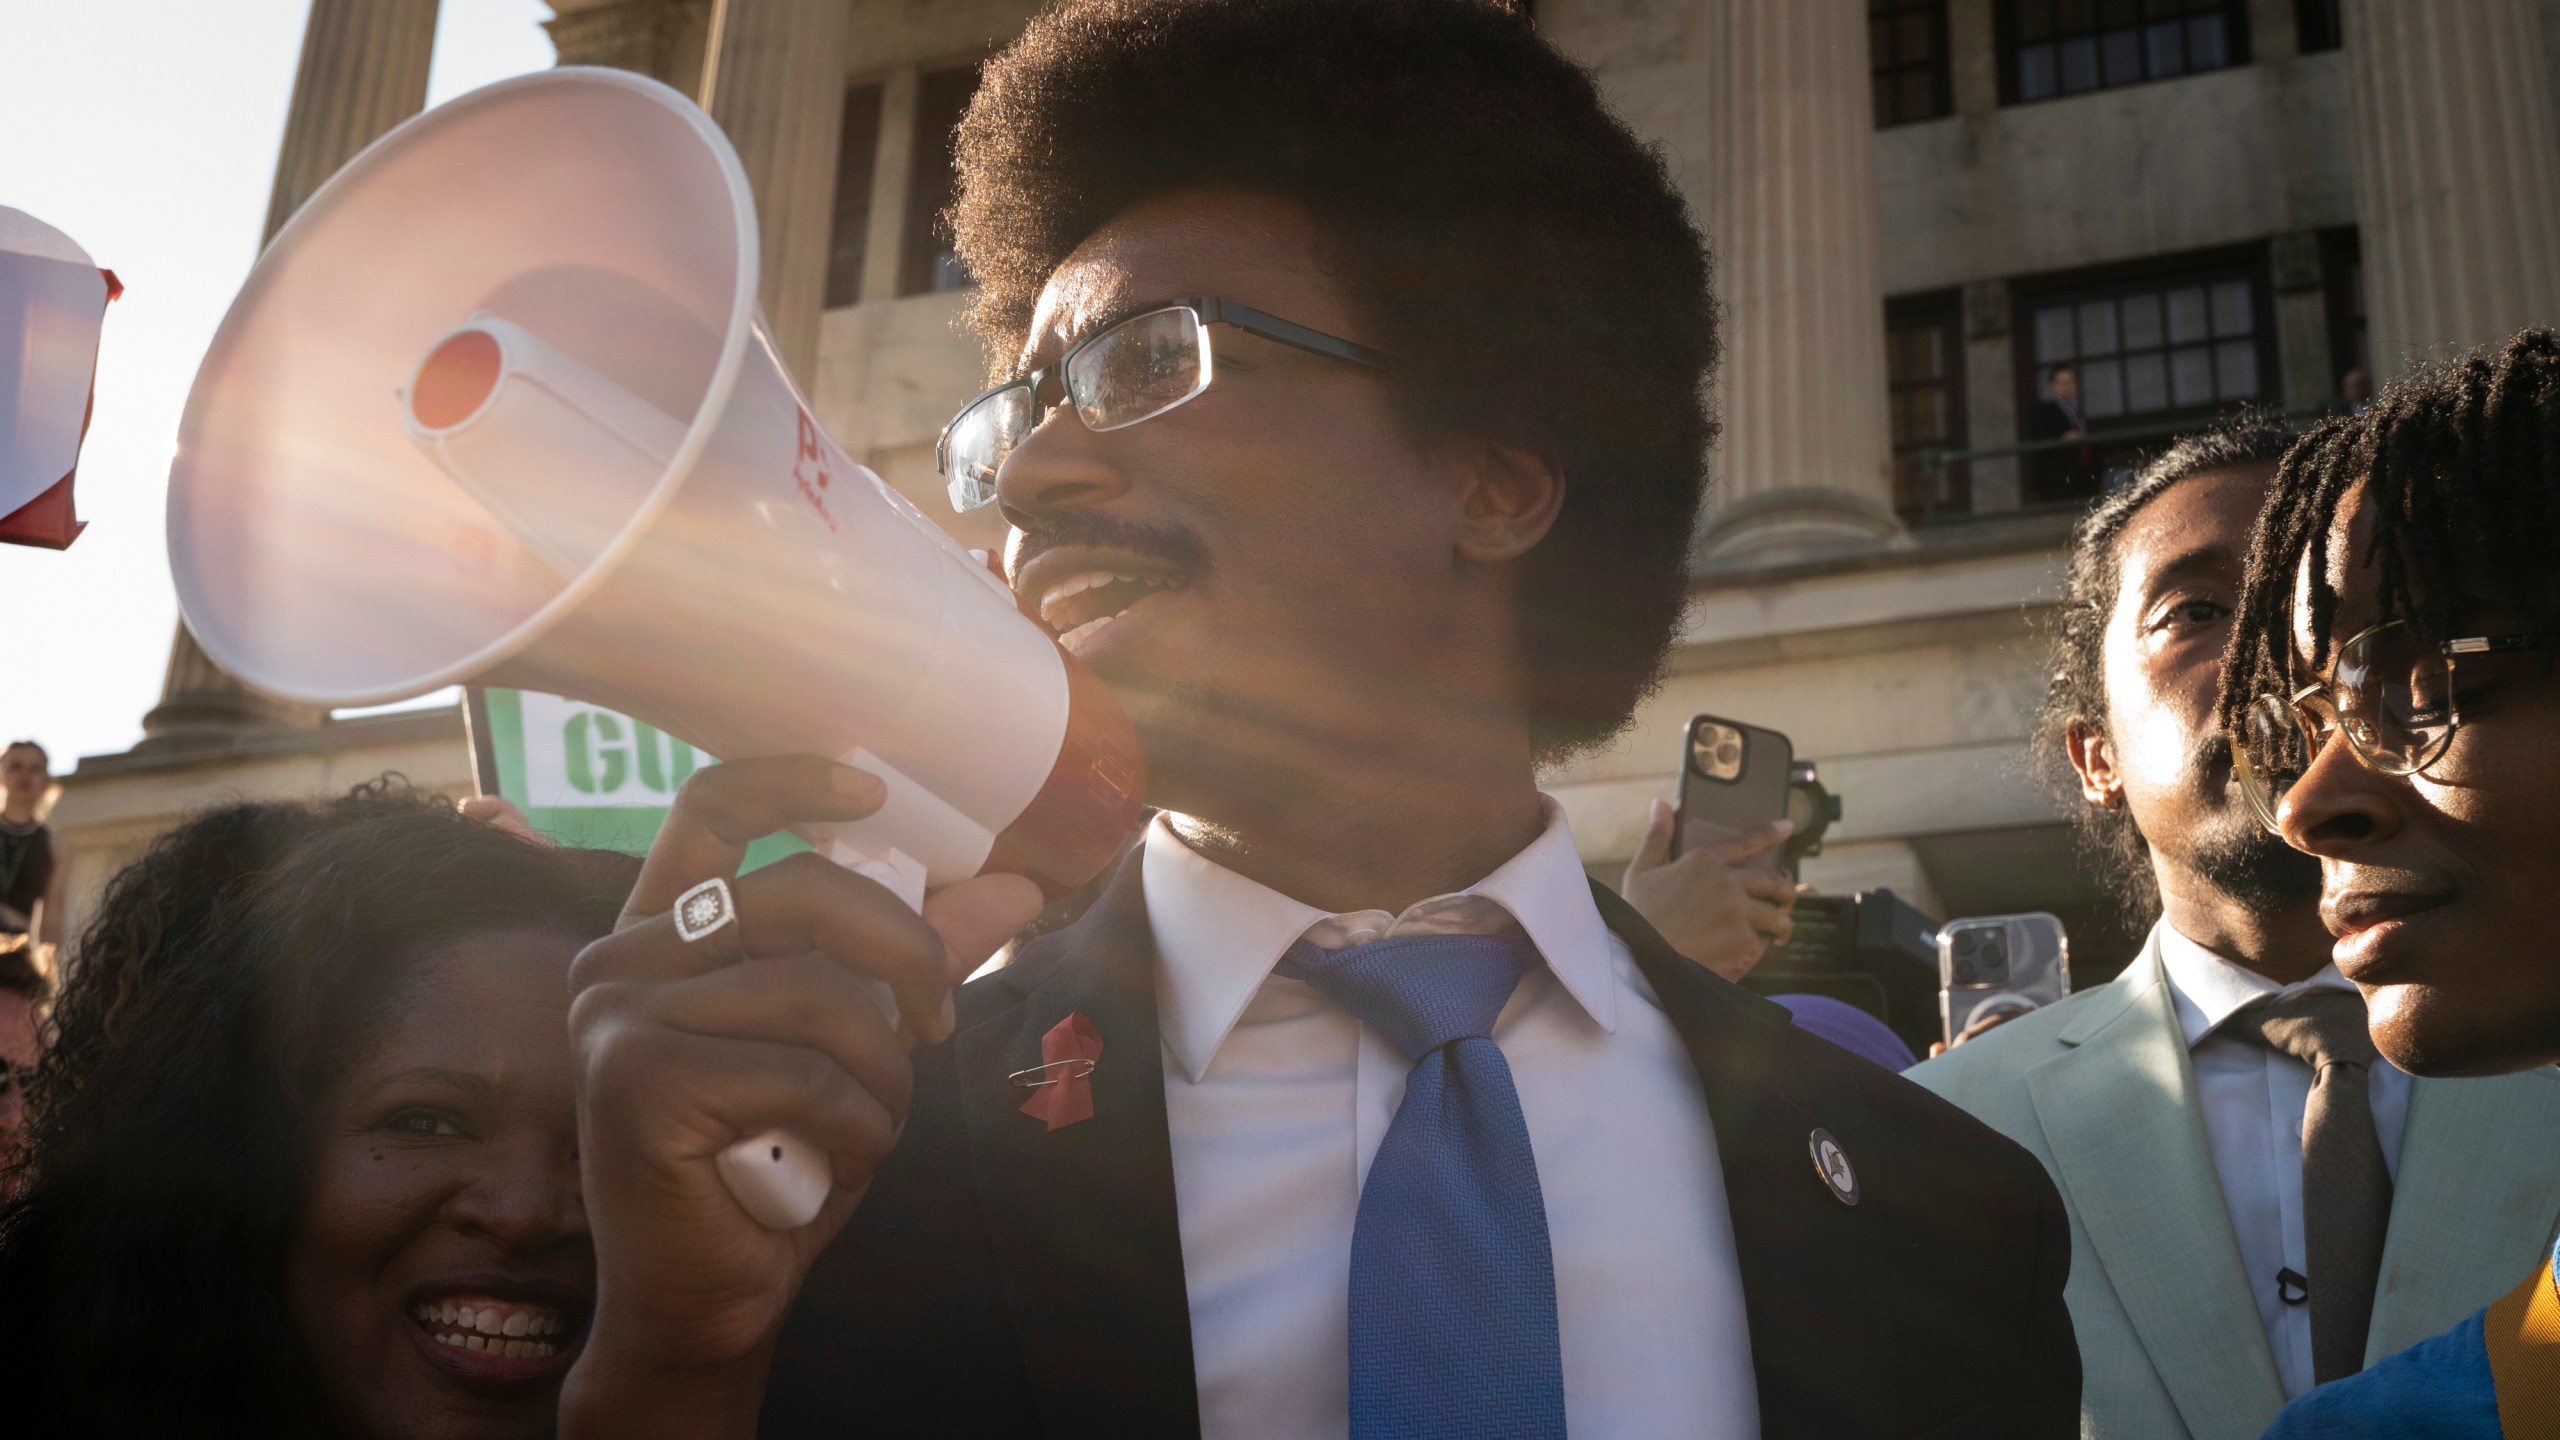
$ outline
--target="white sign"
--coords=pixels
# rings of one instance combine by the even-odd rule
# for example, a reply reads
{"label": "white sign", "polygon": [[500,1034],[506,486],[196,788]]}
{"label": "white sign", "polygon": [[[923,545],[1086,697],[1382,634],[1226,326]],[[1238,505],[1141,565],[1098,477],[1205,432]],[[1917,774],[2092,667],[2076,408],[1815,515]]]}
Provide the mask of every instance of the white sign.
{"label": "white sign", "polygon": [[688,744],[620,714],[595,705],[526,690],[520,693],[527,808],[668,807],[685,778],[709,759]]}

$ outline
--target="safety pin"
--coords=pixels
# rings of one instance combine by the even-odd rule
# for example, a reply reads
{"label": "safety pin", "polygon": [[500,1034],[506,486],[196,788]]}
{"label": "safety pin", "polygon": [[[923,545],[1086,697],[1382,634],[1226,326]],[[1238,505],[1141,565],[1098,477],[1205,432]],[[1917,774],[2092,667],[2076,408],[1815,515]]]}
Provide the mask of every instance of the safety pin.
{"label": "safety pin", "polygon": [[[1090,1076],[1098,1064],[1095,1059],[1072,1058],[1044,1064],[1015,1072],[1008,1076],[1009,1082],[1017,1088],[1032,1089]],[[1065,1071],[1061,1074],[1045,1074],[1052,1071]]]}

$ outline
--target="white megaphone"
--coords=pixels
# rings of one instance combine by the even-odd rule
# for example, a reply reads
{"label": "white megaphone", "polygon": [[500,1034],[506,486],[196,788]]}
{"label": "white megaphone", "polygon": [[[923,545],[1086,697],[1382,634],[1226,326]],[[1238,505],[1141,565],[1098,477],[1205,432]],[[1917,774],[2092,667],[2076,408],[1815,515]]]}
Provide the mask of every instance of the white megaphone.
{"label": "white megaphone", "polygon": [[[846,458],[812,420],[756,314],[758,242],[750,189],[736,156],[710,117],[669,87],[619,70],[565,68],[497,83],[410,120],[361,154],[311,198],[261,257],[212,342],[186,406],[170,482],[167,539],[187,623],[213,659],[256,689],[304,704],[359,707],[475,681],[573,696],[629,713],[722,758],[813,752],[860,766],[888,782],[887,804],[867,821],[806,831],[813,844],[919,904],[926,890],[991,870],[1022,871],[1058,893],[1096,875],[1140,818],[1145,767],[1128,722],[1106,690],[1020,612],[1004,584],[874,474]],[[723,1176],[748,1213],[778,1230],[807,1223],[832,1188],[825,1154],[781,1132],[743,1139],[721,1158]]]}

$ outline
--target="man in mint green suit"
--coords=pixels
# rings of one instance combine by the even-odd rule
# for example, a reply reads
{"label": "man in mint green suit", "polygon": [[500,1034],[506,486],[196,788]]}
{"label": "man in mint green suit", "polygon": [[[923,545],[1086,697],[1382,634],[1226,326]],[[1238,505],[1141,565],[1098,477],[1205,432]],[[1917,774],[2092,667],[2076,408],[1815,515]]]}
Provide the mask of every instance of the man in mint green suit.
{"label": "man in mint green suit", "polygon": [[2447,1328],[2505,1294],[2548,1250],[2560,1217],[2560,1075],[2548,1069],[2487,1080],[2414,1080],[2373,1053],[2357,993],[2329,963],[2316,864],[2275,842],[2248,815],[2212,722],[2221,662],[2250,526],[2288,436],[2244,427],[2183,441],[2090,515],[2080,532],[2056,637],[2055,677],[2039,743],[2049,764],[2067,761],[2086,806],[2084,837],[2108,861],[2133,908],[2159,915],[2139,956],[2118,979],[1966,1040],[1908,1074],[2034,1152],[2065,1195],[2074,1251],[2067,1296],[2083,1359],[2083,1434],[2137,1440],[2255,1440],[2287,1400]]}

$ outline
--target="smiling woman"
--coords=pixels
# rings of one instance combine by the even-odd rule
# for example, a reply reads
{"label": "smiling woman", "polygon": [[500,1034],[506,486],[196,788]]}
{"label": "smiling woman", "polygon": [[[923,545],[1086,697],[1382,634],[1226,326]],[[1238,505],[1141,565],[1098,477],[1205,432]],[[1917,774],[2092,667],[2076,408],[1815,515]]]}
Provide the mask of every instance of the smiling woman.
{"label": "smiling woman", "polygon": [[628,857],[550,847],[456,813],[444,799],[381,781],[327,805],[242,804],[206,813],[165,837],[115,880],[75,953],[49,1052],[31,1088],[32,1119],[20,1193],[0,1215],[0,1382],[15,1407],[11,1435],[323,1434],[404,1437],[547,1435],[591,1307],[595,1269],[577,1184],[575,1109],[566,1043],[567,965],[585,941],[609,930],[637,869]]}

